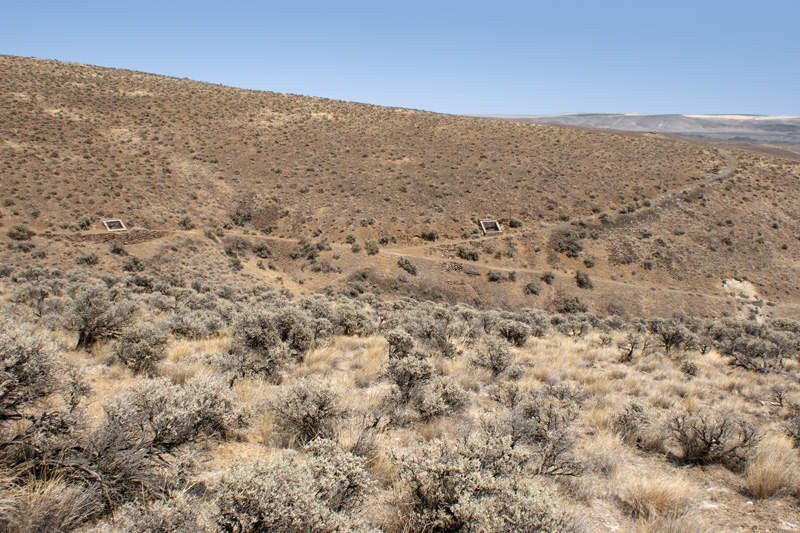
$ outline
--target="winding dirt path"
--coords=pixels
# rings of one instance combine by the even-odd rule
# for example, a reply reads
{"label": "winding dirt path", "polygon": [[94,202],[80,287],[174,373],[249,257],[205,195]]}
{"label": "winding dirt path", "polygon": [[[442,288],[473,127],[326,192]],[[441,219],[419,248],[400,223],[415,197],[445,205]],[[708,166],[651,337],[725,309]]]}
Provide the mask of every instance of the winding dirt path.
{"label": "winding dirt path", "polygon": [[[572,222],[566,222],[525,231],[506,234],[493,235],[470,239],[452,240],[410,247],[382,248],[379,253],[386,255],[409,258],[446,264],[458,264],[475,268],[505,272],[512,272],[540,275],[549,269],[535,269],[520,267],[508,267],[450,257],[435,256],[431,253],[439,249],[465,244],[474,244],[509,238],[517,238],[571,228]],[[731,176],[737,168],[737,161],[730,152],[718,149],[718,153],[725,159],[726,167],[708,177],[676,190],[668,191],[647,199],[653,205],[686,193],[713,182]],[[737,298],[721,294],[704,293],[696,290],[671,288],[667,287],[606,279],[595,279],[594,283],[601,285],[659,292],[685,296],[693,296],[722,301],[740,300]],[[604,216],[616,215],[622,213],[618,208],[580,218],[582,220],[588,222],[597,220]],[[798,307],[794,304],[782,303],[781,306]]]}

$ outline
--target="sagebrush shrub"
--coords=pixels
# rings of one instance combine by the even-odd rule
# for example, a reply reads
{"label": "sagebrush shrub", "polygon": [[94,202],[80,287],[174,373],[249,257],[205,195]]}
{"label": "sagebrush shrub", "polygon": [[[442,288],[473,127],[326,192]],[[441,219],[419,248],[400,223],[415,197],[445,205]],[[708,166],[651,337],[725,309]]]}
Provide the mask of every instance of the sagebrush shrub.
{"label": "sagebrush shrub", "polygon": [[465,410],[470,402],[470,396],[460,385],[450,378],[445,376],[436,376],[424,384],[417,387],[412,394],[411,403],[424,422],[440,416],[455,415]]}
{"label": "sagebrush shrub", "polygon": [[42,335],[24,327],[12,323],[7,318],[0,318],[0,384],[0,423],[19,418],[24,410],[34,402],[57,390],[59,385],[58,352],[53,344]]}
{"label": "sagebrush shrub", "polygon": [[366,239],[364,242],[364,249],[368,255],[375,255],[379,253],[379,247],[377,239]]}
{"label": "sagebrush shrub", "polygon": [[398,266],[404,270],[408,273],[413,276],[417,276],[417,268],[409,259],[401,256],[398,260]]}
{"label": "sagebrush shrub", "polygon": [[518,347],[524,346],[531,333],[531,328],[527,325],[521,322],[513,320],[504,320],[497,326],[498,332],[506,341]]}
{"label": "sagebrush shrub", "polygon": [[116,356],[119,361],[136,373],[152,375],[158,362],[162,360],[165,354],[167,339],[166,334],[157,326],[149,322],[143,322],[123,329],[120,334],[115,347]]}
{"label": "sagebrush shrub", "polygon": [[649,414],[643,405],[639,403],[631,403],[622,410],[614,415],[611,420],[611,427],[626,443],[639,446],[643,441],[643,434],[651,422]]}
{"label": "sagebrush shrub", "polygon": [[539,284],[534,281],[531,281],[525,285],[524,290],[524,294],[529,295],[539,295],[541,288]]}
{"label": "sagebrush shrub", "polygon": [[90,285],[79,287],[73,298],[71,326],[78,334],[76,349],[89,349],[98,341],[116,336],[130,320],[133,314],[134,308],[132,303],[128,301],[115,302],[110,299],[107,290],[98,286]]}
{"label": "sagebrush shrub", "polygon": [[316,378],[301,378],[293,382],[282,386],[270,402],[270,410],[274,417],[274,424],[282,435],[286,444],[303,446],[316,438],[331,438],[335,436],[336,424],[348,413],[342,405],[342,396],[340,391],[330,383]]}
{"label": "sagebrush shrub", "polygon": [[13,240],[20,241],[28,240],[35,235],[35,232],[29,228],[27,224],[23,223],[17,223],[9,228],[6,233],[9,238]]}
{"label": "sagebrush shrub", "polygon": [[314,474],[322,476],[323,472],[315,472],[296,461],[293,454],[284,453],[258,463],[236,465],[228,470],[219,483],[216,494],[216,510],[212,518],[221,531],[239,532],[260,531],[279,531],[303,533],[311,531],[326,532],[363,530],[357,519],[341,512],[334,511],[325,499],[326,492]]}
{"label": "sagebrush shrub", "polygon": [[434,369],[430,359],[423,352],[414,352],[410,354],[402,357],[392,357],[384,366],[382,372],[391,382],[397,386],[400,394],[402,403],[407,402],[410,397],[412,390],[419,384],[427,381],[433,375]]}
{"label": "sagebrush shrub", "polygon": [[421,235],[422,239],[429,241],[436,241],[439,237],[439,231],[434,228],[429,228],[422,231]]}
{"label": "sagebrush shrub", "polygon": [[475,352],[470,361],[474,365],[490,370],[495,377],[499,375],[503,372],[511,365],[512,357],[508,343],[501,339],[487,338],[483,343],[475,348]]}
{"label": "sagebrush shrub", "polygon": [[388,344],[389,357],[403,357],[409,355],[412,351],[414,347],[414,342],[411,336],[406,331],[398,329],[394,329],[384,334]]}
{"label": "sagebrush shrub", "polygon": [[153,448],[169,451],[199,436],[225,438],[244,424],[244,415],[235,402],[233,392],[223,378],[201,375],[187,379],[183,385],[176,385],[165,379],[140,379],[134,387],[122,391],[104,406],[108,421],[123,428],[125,434],[141,433],[139,438],[145,438]]}
{"label": "sagebrush shrub", "polygon": [[647,326],[649,331],[657,338],[659,342],[664,348],[666,354],[670,354],[674,349],[678,349],[692,341],[693,335],[683,324],[674,319],[653,318],[649,320]]}
{"label": "sagebrush shrub", "polygon": [[275,375],[286,362],[288,354],[282,348],[282,342],[276,327],[274,314],[263,309],[258,308],[246,313],[242,313],[234,320],[232,344],[234,351],[250,350],[261,361],[261,370],[267,375]]}
{"label": "sagebrush shrub", "polygon": [[319,438],[312,441],[304,447],[304,451],[311,456],[307,464],[308,469],[319,487],[319,495],[329,508],[336,512],[357,510],[376,486],[374,481],[366,469],[363,459],[343,449],[335,442],[329,439]]}
{"label": "sagebrush shrub", "polygon": [[584,289],[590,289],[595,288],[593,284],[588,273],[582,270],[578,270],[575,277],[576,283],[579,288]]}
{"label": "sagebrush shrub", "polygon": [[459,258],[472,261],[478,261],[480,256],[480,252],[474,247],[468,246],[462,244],[457,247],[456,253]]}
{"label": "sagebrush shrub", "polygon": [[526,475],[508,438],[475,433],[462,443],[433,440],[397,457],[398,473],[396,485],[397,505],[403,519],[403,531],[418,532],[428,531],[433,523],[438,531],[519,531],[566,532],[574,529],[567,515],[553,504],[554,498],[544,487]]}

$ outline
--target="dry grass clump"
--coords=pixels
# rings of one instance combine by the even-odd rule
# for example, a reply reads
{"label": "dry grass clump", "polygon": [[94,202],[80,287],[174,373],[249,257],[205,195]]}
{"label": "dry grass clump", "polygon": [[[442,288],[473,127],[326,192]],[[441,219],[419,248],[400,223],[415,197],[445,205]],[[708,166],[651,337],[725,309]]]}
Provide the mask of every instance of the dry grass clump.
{"label": "dry grass clump", "polygon": [[620,467],[615,473],[612,480],[620,504],[626,512],[635,519],[647,522],[654,522],[660,519],[676,519],[689,513],[696,504],[699,494],[698,489],[690,482],[683,477],[675,475],[669,476],[659,472],[649,476]]}
{"label": "dry grass clump", "polygon": [[0,511],[0,530],[24,533],[71,531],[81,526],[98,513],[98,502],[99,496],[95,490],[83,488],[69,483],[62,479],[57,478],[50,480],[37,480],[4,493],[4,497]]}
{"label": "dry grass clump", "polygon": [[787,492],[796,494],[800,493],[800,456],[789,438],[780,434],[773,434],[767,436],[760,441],[746,464],[744,473],[746,489],[756,498],[762,499],[772,497],[783,492]]}

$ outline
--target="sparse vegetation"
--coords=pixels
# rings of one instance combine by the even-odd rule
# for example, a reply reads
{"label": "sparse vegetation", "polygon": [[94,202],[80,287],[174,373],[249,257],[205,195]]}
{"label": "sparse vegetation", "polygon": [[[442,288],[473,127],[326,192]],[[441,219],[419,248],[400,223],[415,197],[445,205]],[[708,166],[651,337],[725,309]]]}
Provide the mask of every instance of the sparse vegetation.
{"label": "sparse vegetation", "polygon": [[[800,416],[796,268],[797,162],[787,157],[735,150],[735,173],[701,187],[694,184],[726,164],[717,148],[660,137],[518,124],[251,91],[86,66],[4,56],[0,58],[2,165],[0,222],[5,238],[0,254],[0,531],[517,531],[672,531],[779,530],[796,521]],[[497,216],[504,226],[526,230],[485,236],[478,231],[479,216]],[[578,290],[566,273],[591,267],[594,290]],[[129,230],[105,233],[99,221],[122,216]],[[686,192],[652,203],[649,198],[686,188]]]}

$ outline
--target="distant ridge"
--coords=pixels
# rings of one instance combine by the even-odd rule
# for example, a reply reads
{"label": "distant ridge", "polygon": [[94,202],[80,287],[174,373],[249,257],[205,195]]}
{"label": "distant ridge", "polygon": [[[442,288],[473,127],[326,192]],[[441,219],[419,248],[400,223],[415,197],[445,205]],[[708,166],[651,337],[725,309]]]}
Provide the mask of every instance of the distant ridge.
{"label": "distant ridge", "polygon": [[671,114],[660,115],[627,113],[600,113],[588,112],[584,113],[549,115],[481,115],[490,118],[495,118],[523,122],[532,122],[615,129],[627,131],[650,132],[677,135],[702,140],[776,144],[800,146],[800,116],[769,116],[738,114],[723,115]]}

